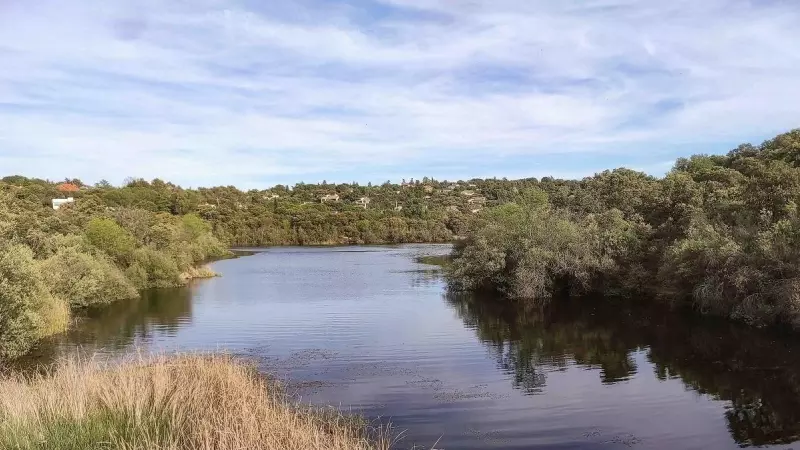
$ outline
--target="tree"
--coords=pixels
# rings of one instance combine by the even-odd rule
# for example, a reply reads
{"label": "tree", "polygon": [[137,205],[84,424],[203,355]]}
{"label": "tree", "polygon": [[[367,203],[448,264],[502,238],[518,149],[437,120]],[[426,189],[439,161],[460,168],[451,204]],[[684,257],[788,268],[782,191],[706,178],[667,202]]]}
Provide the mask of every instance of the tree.
{"label": "tree", "polygon": [[68,312],[65,305],[50,294],[44,282],[31,250],[21,245],[1,245],[0,250],[0,359],[17,357],[27,352],[37,340],[47,335],[63,330],[66,326],[68,319]]}
{"label": "tree", "polygon": [[136,246],[136,241],[132,235],[113,220],[106,218],[95,218],[90,220],[86,227],[85,235],[90,243],[110,256],[119,262],[124,264],[128,262]]}

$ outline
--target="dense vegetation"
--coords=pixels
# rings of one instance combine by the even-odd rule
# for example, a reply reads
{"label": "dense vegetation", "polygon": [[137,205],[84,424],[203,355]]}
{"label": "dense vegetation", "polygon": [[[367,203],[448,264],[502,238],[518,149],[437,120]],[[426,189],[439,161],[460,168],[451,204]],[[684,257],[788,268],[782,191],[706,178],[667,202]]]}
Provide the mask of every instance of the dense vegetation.
{"label": "dense vegetation", "polygon": [[699,155],[679,159],[666,177],[658,178],[626,169],[607,171],[579,181],[558,181],[546,179],[526,187],[514,201],[492,209],[470,223],[466,239],[456,247],[450,272],[454,287],[469,290],[494,290],[514,299],[543,302],[567,293],[574,295],[596,293],[627,296],[634,299],[660,298],[674,306],[690,306],[700,311],[741,320],[754,325],[786,324],[800,328],[800,151],[800,130],[794,130],[757,146],[743,145],[725,155]]}
{"label": "dense vegetation", "polygon": [[55,211],[45,204],[59,195],[52,183],[30,181],[17,178],[18,184],[0,183],[0,360],[18,356],[26,352],[40,338],[65,330],[69,323],[71,311],[124,299],[136,298],[141,289],[181,285],[190,278],[207,274],[195,266],[208,259],[226,255],[229,251],[211,232],[210,225],[198,216],[190,214],[179,216],[160,214],[140,209],[105,207],[94,202],[78,203]]}
{"label": "dense vegetation", "polygon": [[[426,180],[409,183],[360,186],[356,184],[299,184],[291,188],[279,185],[269,189],[243,191],[231,186],[193,189],[186,189],[157,179],[150,181],[130,179],[121,187],[113,187],[103,181],[94,186],[85,186],[78,180],[71,180],[72,184],[81,186],[80,190],[69,194],[80,208],[134,209],[157,214],[181,215],[194,214],[211,224],[215,236],[235,246],[305,245],[426,242],[447,242],[463,229],[468,218],[486,202],[468,182],[450,183]],[[20,187],[31,200],[44,206],[60,194],[53,183],[14,176],[2,179],[6,184]],[[369,199],[366,208],[357,203],[362,198]]]}

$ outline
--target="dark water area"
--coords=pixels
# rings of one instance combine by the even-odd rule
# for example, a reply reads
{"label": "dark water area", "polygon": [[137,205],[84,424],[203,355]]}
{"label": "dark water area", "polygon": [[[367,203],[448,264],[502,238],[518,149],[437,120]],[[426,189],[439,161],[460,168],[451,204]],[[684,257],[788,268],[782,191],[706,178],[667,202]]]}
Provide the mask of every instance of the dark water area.
{"label": "dark water area", "polygon": [[715,449],[746,447],[794,448],[800,437],[800,340],[724,322],[587,299],[558,303],[546,308],[523,308],[497,299],[448,294],[438,267],[421,263],[421,256],[447,255],[449,246],[415,245],[396,247],[288,248],[263,249],[249,256],[216,262],[212,266],[223,277],[199,281],[185,288],[147,292],[140,300],[120,303],[88,314],[72,331],[41,346],[24,364],[43,364],[76,352],[116,357],[132,352],[225,351],[252,359],[262,368],[287,380],[287,386],[301,401],[332,405],[391,423],[405,435],[398,448],[412,447],[454,449],[592,448]]}

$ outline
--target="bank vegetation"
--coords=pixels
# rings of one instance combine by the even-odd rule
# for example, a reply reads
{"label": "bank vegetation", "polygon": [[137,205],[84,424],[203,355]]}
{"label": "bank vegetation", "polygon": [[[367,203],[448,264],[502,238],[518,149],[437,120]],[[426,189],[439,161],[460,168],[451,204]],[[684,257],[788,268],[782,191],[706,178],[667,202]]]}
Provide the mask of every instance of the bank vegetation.
{"label": "bank vegetation", "polygon": [[260,375],[249,365],[226,356],[176,356],[135,360],[120,364],[72,361],[61,365],[50,373],[26,378],[19,376],[0,380],[0,448],[12,450],[70,450],[104,448],[139,450],[374,450],[388,449],[392,443],[386,429],[369,429],[362,419],[343,415],[337,410],[299,405],[285,395],[278,384]]}
{"label": "bank vegetation", "polygon": [[639,302],[663,301],[672,305],[739,320],[758,326],[781,325],[800,328],[800,130],[794,130],[758,145],[743,145],[724,155],[699,155],[679,159],[666,177],[658,178],[626,169],[607,171],[579,181],[548,180],[527,186],[514,201],[492,209],[470,222],[466,239],[456,246],[449,274],[455,289],[495,291],[511,299],[539,303],[569,295],[602,294],[607,297],[623,296]]}
{"label": "bank vegetation", "polygon": [[207,260],[230,254],[225,244],[212,235],[210,225],[196,214],[181,215],[159,214],[136,208],[112,208],[89,204],[79,204],[56,211],[31,198],[32,189],[6,184],[0,188],[0,360],[17,357],[25,353],[40,339],[65,330],[72,321],[72,312],[121,300],[136,298],[143,289],[177,286],[191,278],[213,275],[201,266]]}

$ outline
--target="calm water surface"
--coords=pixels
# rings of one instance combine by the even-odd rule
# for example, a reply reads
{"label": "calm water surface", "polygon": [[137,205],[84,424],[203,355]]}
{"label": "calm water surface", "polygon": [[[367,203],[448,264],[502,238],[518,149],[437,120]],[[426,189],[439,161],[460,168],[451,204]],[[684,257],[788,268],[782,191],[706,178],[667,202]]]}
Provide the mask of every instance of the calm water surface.
{"label": "calm water surface", "polygon": [[448,295],[437,268],[415,262],[418,256],[448,253],[450,247],[417,245],[400,247],[300,248],[265,249],[250,256],[214,263],[221,278],[199,281],[187,288],[149,292],[141,300],[122,303],[92,314],[71,332],[41,347],[33,357],[40,363],[78,350],[116,355],[132,351],[225,350],[255,359],[263,368],[291,379],[290,388],[305,401],[337,405],[391,422],[406,435],[399,448],[416,445],[452,449],[592,448],[713,449],[759,446],[790,448],[800,437],[800,342],[723,323],[691,320],[670,314],[638,311],[618,306],[563,305],[557,309],[519,311],[488,300]]}

